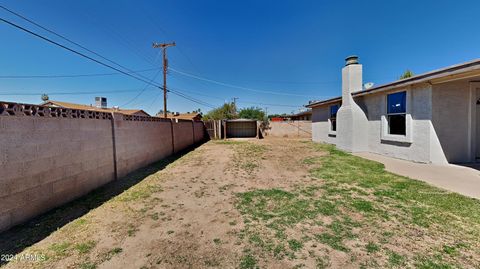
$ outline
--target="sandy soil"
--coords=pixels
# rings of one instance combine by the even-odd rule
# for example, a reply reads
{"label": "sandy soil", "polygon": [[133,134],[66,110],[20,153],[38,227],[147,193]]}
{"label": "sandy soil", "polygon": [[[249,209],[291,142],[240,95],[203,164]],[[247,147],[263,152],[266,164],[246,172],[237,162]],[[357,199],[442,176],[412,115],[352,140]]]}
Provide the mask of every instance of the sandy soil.
{"label": "sandy soil", "polygon": [[[249,143],[261,145],[267,148],[261,157],[243,156],[235,150],[235,144],[211,141],[194,150],[155,174],[151,175],[125,193],[95,209],[81,219],[81,223],[72,222],[43,240],[24,251],[24,253],[41,253],[47,255],[47,260],[41,263],[21,262],[8,263],[7,268],[27,267],[88,268],[202,268],[210,267],[237,268],[241,258],[244,247],[237,234],[243,227],[242,217],[234,207],[235,193],[260,188],[286,187],[308,178],[308,170],[302,162],[305,157],[319,155],[304,144],[283,139],[266,139],[260,141],[251,139]],[[82,242],[92,242],[93,247],[84,254],[74,248]],[[270,266],[274,268],[291,267],[288,261],[272,260]],[[63,242],[69,245],[65,251],[55,248]],[[149,195],[142,195],[146,185]]]}

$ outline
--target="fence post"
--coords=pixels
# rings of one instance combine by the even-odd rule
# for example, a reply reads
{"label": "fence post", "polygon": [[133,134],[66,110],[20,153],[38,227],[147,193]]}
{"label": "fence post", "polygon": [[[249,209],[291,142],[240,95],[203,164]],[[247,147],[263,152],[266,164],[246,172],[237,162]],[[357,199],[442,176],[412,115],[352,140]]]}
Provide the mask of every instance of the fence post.
{"label": "fence post", "polygon": [[193,140],[193,144],[192,145],[196,144],[195,143],[195,129],[194,120],[193,119],[191,120],[192,124],[192,128]]}
{"label": "fence post", "polygon": [[121,114],[116,113],[112,112],[111,115],[111,124],[112,140],[113,158],[114,176],[114,180],[117,180],[118,178],[117,162],[116,145],[116,131],[115,133],[116,126],[115,121],[117,120],[117,116],[118,118],[123,120],[123,115]]}
{"label": "fence post", "polygon": [[175,152],[174,137],[174,133],[173,120],[175,120],[171,118],[170,120],[169,118],[171,125],[171,130],[172,146],[172,156]]}

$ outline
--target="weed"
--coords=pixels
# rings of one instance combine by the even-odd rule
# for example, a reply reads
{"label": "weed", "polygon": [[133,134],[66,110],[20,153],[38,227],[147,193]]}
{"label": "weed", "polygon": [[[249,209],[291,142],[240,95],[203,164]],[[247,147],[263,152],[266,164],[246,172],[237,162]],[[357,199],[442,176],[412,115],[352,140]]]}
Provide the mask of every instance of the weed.
{"label": "weed", "polygon": [[388,261],[391,266],[396,267],[404,266],[406,262],[406,258],[403,256],[393,251],[389,251],[388,256]]}
{"label": "weed", "polygon": [[87,241],[89,242],[79,243],[77,244],[73,247],[77,250],[79,254],[85,254],[91,251],[91,250],[96,244],[96,242],[94,241]]}
{"label": "weed", "polygon": [[253,269],[258,268],[257,264],[257,260],[255,258],[252,254],[246,254],[241,258],[239,266],[240,269]]}
{"label": "weed", "polygon": [[296,251],[297,251],[303,248],[303,243],[297,240],[293,239],[291,240],[289,240],[288,243],[291,250]]}
{"label": "weed", "polygon": [[366,246],[366,249],[368,253],[374,253],[380,250],[380,247],[374,243],[373,242],[369,242]]}

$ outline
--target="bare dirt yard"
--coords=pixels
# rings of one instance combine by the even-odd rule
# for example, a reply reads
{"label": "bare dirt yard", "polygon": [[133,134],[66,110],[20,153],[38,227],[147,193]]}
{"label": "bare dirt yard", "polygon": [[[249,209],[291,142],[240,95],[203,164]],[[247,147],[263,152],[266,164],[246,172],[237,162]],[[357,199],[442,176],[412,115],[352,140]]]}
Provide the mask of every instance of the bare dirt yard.
{"label": "bare dirt yard", "polygon": [[[167,164],[156,165],[129,176],[136,178],[124,192],[104,198],[106,190],[100,191],[66,206],[36,222],[2,236],[3,252],[10,250],[18,251],[17,257],[36,255],[42,258],[31,260],[17,258],[6,264],[6,268],[443,268],[480,268],[480,201],[435,188],[421,182],[385,172],[381,164],[359,158],[337,150],[330,146],[299,140],[277,139],[242,141],[211,141]],[[84,210],[54,232],[52,228],[62,214],[80,209]],[[18,237],[37,234],[47,223],[52,232],[33,242],[24,242]]]}

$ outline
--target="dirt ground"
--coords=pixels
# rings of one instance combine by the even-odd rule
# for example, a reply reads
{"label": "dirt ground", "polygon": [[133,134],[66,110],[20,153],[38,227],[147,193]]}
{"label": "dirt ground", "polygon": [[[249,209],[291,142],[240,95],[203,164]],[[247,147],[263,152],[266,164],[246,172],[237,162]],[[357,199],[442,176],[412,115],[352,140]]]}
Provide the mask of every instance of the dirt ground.
{"label": "dirt ground", "polygon": [[[311,170],[317,159],[329,153],[317,150],[307,141],[271,138],[262,140],[236,141],[211,141],[199,147],[142,180],[137,184],[69,223],[37,243],[23,250],[15,260],[7,264],[6,268],[244,268],[357,268],[410,267],[407,257],[400,255],[414,245],[416,240],[428,240],[424,244],[433,244],[434,238],[428,237],[414,238],[425,232],[424,228],[409,229],[410,233],[397,247],[393,244],[383,246],[368,240],[381,233],[385,241],[393,235],[355,225],[368,217],[368,211],[375,212],[368,201],[351,202],[359,211],[351,212],[348,217],[335,217],[340,211],[335,209],[335,204],[317,199],[318,179],[312,175]],[[467,268],[474,265],[479,255],[478,251],[468,252]],[[399,222],[387,221],[381,224],[384,229],[391,226],[393,234]],[[322,193],[333,192],[332,197],[340,197],[342,193],[331,187]],[[38,260],[26,260],[25,256],[38,255]],[[311,206],[307,201],[315,201],[315,209],[308,211]],[[295,189],[300,194],[292,194]],[[335,234],[343,235],[340,239]]]}

